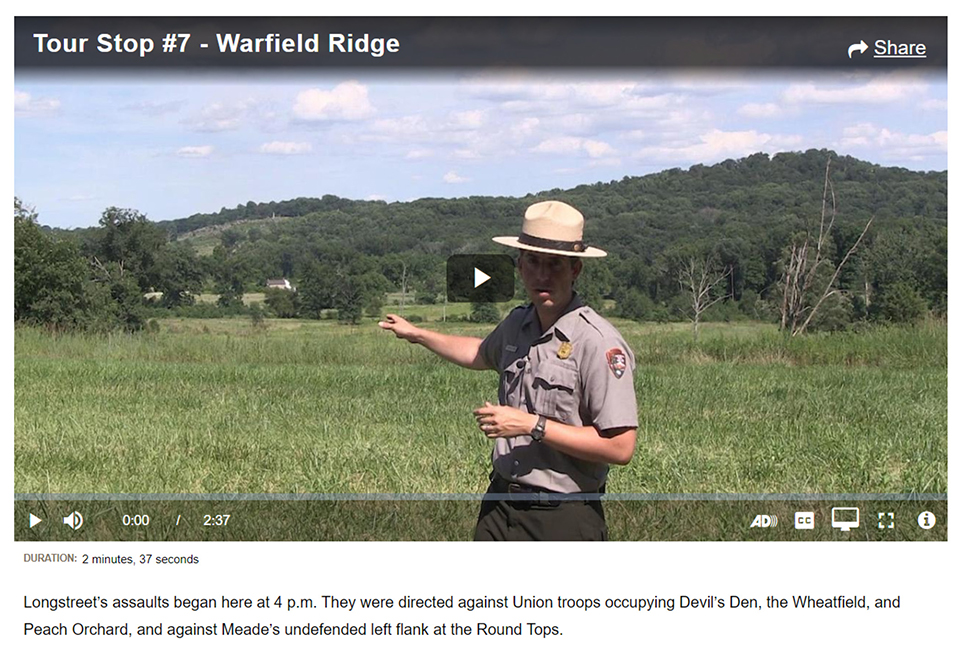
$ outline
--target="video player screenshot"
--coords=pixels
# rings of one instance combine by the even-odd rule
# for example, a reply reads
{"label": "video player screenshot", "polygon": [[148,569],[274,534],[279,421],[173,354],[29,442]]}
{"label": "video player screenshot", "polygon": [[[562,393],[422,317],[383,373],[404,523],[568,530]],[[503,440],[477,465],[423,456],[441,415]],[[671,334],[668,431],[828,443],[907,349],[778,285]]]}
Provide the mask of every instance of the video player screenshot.
{"label": "video player screenshot", "polygon": [[686,17],[38,16],[13,19],[13,488],[6,630],[16,651],[218,649],[462,651],[536,647],[568,652],[631,640],[663,652],[808,651],[825,642],[890,651],[932,642],[949,651],[948,617],[956,613],[948,531],[947,17]]}

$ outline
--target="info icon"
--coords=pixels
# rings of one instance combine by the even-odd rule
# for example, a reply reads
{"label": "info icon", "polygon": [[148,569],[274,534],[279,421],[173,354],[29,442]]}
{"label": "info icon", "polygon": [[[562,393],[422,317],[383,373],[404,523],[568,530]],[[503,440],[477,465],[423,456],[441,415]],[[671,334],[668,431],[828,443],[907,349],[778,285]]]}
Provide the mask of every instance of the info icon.
{"label": "info icon", "polygon": [[453,255],[447,259],[447,297],[449,302],[503,302],[511,300],[514,295],[514,263],[510,255]]}

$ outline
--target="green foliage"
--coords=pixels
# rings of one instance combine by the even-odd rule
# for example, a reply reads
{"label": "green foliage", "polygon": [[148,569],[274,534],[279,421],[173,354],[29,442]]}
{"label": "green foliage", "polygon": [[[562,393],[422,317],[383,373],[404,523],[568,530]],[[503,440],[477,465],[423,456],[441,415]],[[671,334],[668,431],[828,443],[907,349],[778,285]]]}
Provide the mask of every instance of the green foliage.
{"label": "green foliage", "polygon": [[635,321],[645,321],[660,320],[660,316],[654,303],[645,293],[634,288],[630,288],[622,291],[617,298],[617,315],[624,318],[628,318]]}
{"label": "green foliage", "polygon": [[327,308],[332,308],[334,304],[335,292],[333,281],[336,274],[335,269],[328,264],[313,261],[306,264],[298,285],[298,291],[300,298],[303,315],[310,318],[319,319],[323,310]]}
{"label": "green foliage", "polygon": [[439,295],[438,293],[425,288],[421,288],[416,291],[415,296],[415,304],[426,304],[431,305],[437,303]]}
{"label": "green foliage", "polygon": [[221,245],[228,251],[232,250],[239,242],[243,240],[243,234],[235,229],[227,229],[220,234]]}
{"label": "green foliage", "polygon": [[83,328],[93,325],[98,310],[102,308],[102,298],[88,281],[88,267],[75,245],[46,235],[37,223],[37,213],[15,197],[14,208],[14,320],[61,329]]}
{"label": "green foliage", "polygon": [[168,307],[176,307],[194,302],[193,294],[200,293],[204,276],[202,268],[193,251],[192,247],[186,244],[173,243],[163,248],[155,259],[154,267],[151,272],[155,283],[155,289],[163,293],[162,300],[163,304]]}
{"label": "green foliage", "polygon": [[364,303],[363,289],[356,277],[343,275],[335,280],[336,285],[335,290],[334,305],[337,312],[337,320],[342,323],[359,324],[363,313]]}
{"label": "green foliage", "polygon": [[298,286],[301,297],[301,305],[306,316],[318,319],[324,309],[336,308],[338,320],[343,323],[359,323],[365,310],[369,316],[379,316],[389,284],[378,268],[376,260],[353,253],[340,253],[319,261],[308,263]]}
{"label": "green foliage", "polygon": [[604,299],[611,295],[615,286],[615,279],[610,269],[603,260],[586,262],[575,284],[576,291],[586,304],[595,308],[602,308]]}
{"label": "green foliage", "polygon": [[501,318],[500,313],[495,303],[481,302],[476,302],[471,304],[471,312],[469,318],[470,322],[481,323],[498,323]]}
{"label": "green foliage", "polygon": [[246,275],[246,268],[243,261],[236,257],[229,254],[226,248],[218,245],[214,250],[207,263],[207,267],[213,277],[214,285],[214,291],[219,297],[217,302],[221,307],[234,308],[243,307],[242,299],[244,291],[244,279]]}
{"label": "green foliage", "polygon": [[251,304],[249,311],[250,321],[254,329],[259,330],[265,329],[265,322],[264,313],[260,304],[255,302]]}
{"label": "green foliage", "polygon": [[300,301],[298,292],[277,288],[268,288],[265,293],[265,303],[276,317],[281,318],[297,318],[300,314]]}
{"label": "green foliage", "polygon": [[108,207],[102,214],[99,222],[101,230],[95,243],[93,255],[102,263],[115,262],[119,264],[125,273],[134,275],[142,291],[146,292],[157,285],[159,271],[155,269],[157,258],[167,245],[167,237],[164,230],[149,221],[146,216],[137,210]]}
{"label": "green foliage", "polygon": [[109,296],[113,302],[112,308],[118,324],[126,330],[134,331],[142,328],[145,317],[145,310],[143,302],[143,295],[135,278],[131,275],[124,274],[117,264],[110,263],[107,268],[108,276],[102,279],[102,283],[109,292]]}
{"label": "green foliage", "polygon": [[[770,320],[770,307],[777,307],[778,260],[794,235],[817,230],[825,162],[831,158],[831,177],[840,206],[830,246],[832,263],[850,248],[869,217],[876,216],[869,233],[838,279],[838,288],[850,298],[856,318],[876,318],[866,308],[883,289],[898,281],[912,286],[935,313],[946,312],[946,172],[923,173],[879,166],[819,149],[801,153],[757,154],[741,159],[541,193],[522,197],[427,198],[405,203],[355,201],[329,196],[264,203],[246,202],[220,212],[153,224],[136,210],[107,208],[98,228],[56,234],[77,242],[84,255],[122,264],[125,271],[135,275],[142,291],[159,288],[170,267],[154,265],[167,247],[164,232],[186,242],[219,240],[212,254],[201,258],[207,288],[215,290],[224,306],[237,306],[244,289],[261,288],[265,279],[282,276],[296,281],[300,289],[303,315],[318,318],[339,306],[348,322],[377,308],[376,294],[406,288],[423,304],[444,291],[444,258],[462,252],[509,252],[490,243],[491,235],[516,234],[526,206],[551,197],[574,204],[586,217],[585,240],[610,252],[608,259],[587,261],[577,289],[588,303],[599,307],[603,298],[638,303],[628,290],[644,294],[653,304],[656,318],[678,320],[676,254],[695,248],[711,252],[720,267],[731,271],[721,293],[738,302],[748,295],[748,313]],[[371,270],[383,279],[359,280]],[[164,292],[170,303],[186,296]],[[518,280],[517,300],[527,297]]]}
{"label": "green foliage", "polygon": [[873,303],[869,309],[870,316],[882,321],[898,323],[914,323],[921,319],[927,312],[927,304],[915,288],[904,282],[896,282],[884,288],[877,294]]}

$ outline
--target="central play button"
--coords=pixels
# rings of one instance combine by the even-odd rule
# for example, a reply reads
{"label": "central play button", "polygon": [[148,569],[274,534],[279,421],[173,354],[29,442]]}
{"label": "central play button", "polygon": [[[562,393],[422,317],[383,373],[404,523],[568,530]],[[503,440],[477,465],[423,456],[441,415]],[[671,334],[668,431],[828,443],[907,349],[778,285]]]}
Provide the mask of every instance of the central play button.
{"label": "central play button", "polygon": [[474,270],[474,289],[482,285],[491,279],[491,277],[479,269],[475,267]]}
{"label": "central play button", "polygon": [[447,259],[447,297],[450,302],[503,302],[511,300],[514,294],[514,263],[510,255],[453,255]]}

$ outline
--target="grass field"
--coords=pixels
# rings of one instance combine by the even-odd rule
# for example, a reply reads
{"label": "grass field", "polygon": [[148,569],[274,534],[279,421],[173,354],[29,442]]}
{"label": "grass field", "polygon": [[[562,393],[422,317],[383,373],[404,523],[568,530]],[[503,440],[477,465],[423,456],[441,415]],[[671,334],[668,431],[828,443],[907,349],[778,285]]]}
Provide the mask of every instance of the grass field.
{"label": "grass field", "polygon": [[[55,335],[19,327],[15,336],[15,492],[233,493],[375,492],[480,493],[485,487],[491,445],[476,429],[471,410],[496,398],[496,373],[464,371],[378,329],[372,321],[353,328],[329,322],[267,320],[259,330],[247,319],[167,320],[157,333],[117,336]],[[947,329],[940,323],[784,340],[773,326],[754,324],[708,324],[695,342],[687,325],[618,324],[637,356],[636,386],[640,413],[638,449],[630,465],[613,470],[607,492],[700,493],[945,493],[947,484]],[[430,328],[483,336],[492,326],[430,322]],[[411,307],[408,312],[435,320],[443,307]]]}

